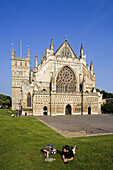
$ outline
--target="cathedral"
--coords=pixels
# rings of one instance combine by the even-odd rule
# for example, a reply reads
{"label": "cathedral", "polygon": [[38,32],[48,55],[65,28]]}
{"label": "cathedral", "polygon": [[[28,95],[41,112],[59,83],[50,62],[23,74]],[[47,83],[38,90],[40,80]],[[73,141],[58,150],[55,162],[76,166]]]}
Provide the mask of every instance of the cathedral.
{"label": "cathedral", "polygon": [[39,65],[38,62],[38,57],[36,53],[35,60],[35,65],[34,69],[30,60],[30,51],[28,47],[27,58],[21,57],[16,57],[14,47],[12,47],[11,54],[12,91],[12,110],[21,110],[21,114],[25,116],[46,116],[69,115],[78,115],[97,114],[101,114],[101,104],[102,96],[99,91],[99,90],[95,88],[95,75],[93,72],[93,64],[91,60],[90,68],[86,63],[86,56],[84,53],[83,45],[81,43],[80,51],[80,55],[78,58],[75,53],[71,47],[67,39],[65,34],[65,40],[58,49],[54,53],[53,45],[53,41],[51,38],[50,49],[45,49],[44,54],[44,58],[43,56]]}

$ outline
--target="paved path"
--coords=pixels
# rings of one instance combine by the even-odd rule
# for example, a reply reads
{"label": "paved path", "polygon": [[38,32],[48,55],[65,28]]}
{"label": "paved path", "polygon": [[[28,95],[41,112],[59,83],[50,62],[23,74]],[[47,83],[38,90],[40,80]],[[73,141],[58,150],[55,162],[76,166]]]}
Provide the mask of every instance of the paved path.
{"label": "paved path", "polygon": [[56,131],[66,137],[70,137],[87,136],[101,135],[108,134],[113,134],[113,114],[109,115],[95,115],[77,116],[61,116],[49,117],[51,116],[38,117],[38,119]]}

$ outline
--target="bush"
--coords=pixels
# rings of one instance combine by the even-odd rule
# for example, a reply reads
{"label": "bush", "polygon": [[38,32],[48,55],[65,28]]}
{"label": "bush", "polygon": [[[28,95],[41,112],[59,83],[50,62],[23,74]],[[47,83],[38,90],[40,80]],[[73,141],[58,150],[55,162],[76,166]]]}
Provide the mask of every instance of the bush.
{"label": "bush", "polygon": [[102,113],[113,113],[113,103],[107,103],[103,105],[102,105],[101,109],[102,107]]}

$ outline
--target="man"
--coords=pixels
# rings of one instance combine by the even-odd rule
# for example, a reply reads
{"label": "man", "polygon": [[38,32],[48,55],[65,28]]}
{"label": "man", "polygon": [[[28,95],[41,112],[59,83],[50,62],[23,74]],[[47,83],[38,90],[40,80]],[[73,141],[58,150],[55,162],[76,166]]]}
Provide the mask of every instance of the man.
{"label": "man", "polygon": [[73,160],[76,148],[77,148],[76,144],[75,144],[73,149],[70,149],[68,145],[66,145],[63,147],[62,154],[62,158],[64,162],[65,163],[69,161]]}
{"label": "man", "polygon": [[46,145],[43,150],[44,152],[45,157],[48,158],[49,158],[49,156],[52,152],[52,154],[56,154],[56,149],[52,147],[54,146],[50,145]]}

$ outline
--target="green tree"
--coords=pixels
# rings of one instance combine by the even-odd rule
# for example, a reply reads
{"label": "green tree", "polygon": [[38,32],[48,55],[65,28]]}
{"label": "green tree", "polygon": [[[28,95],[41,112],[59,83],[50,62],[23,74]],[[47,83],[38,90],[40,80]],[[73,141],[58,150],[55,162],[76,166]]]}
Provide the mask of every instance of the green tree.
{"label": "green tree", "polygon": [[113,113],[113,103],[107,103],[103,105],[102,104],[101,110],[102,108],[102,113]]}
{"label": "green tree", "polygon": [[11,97],[3,94],[0,94],[0,104],[1,106],[8,105],[10,108],[11,106]]}
{"label": "green tree", "polygon": [[108,98],[113,98],[113,94],[111,93],[105,92],[105,90],[103,90],[99,93],[103,94],[103,99]]}

